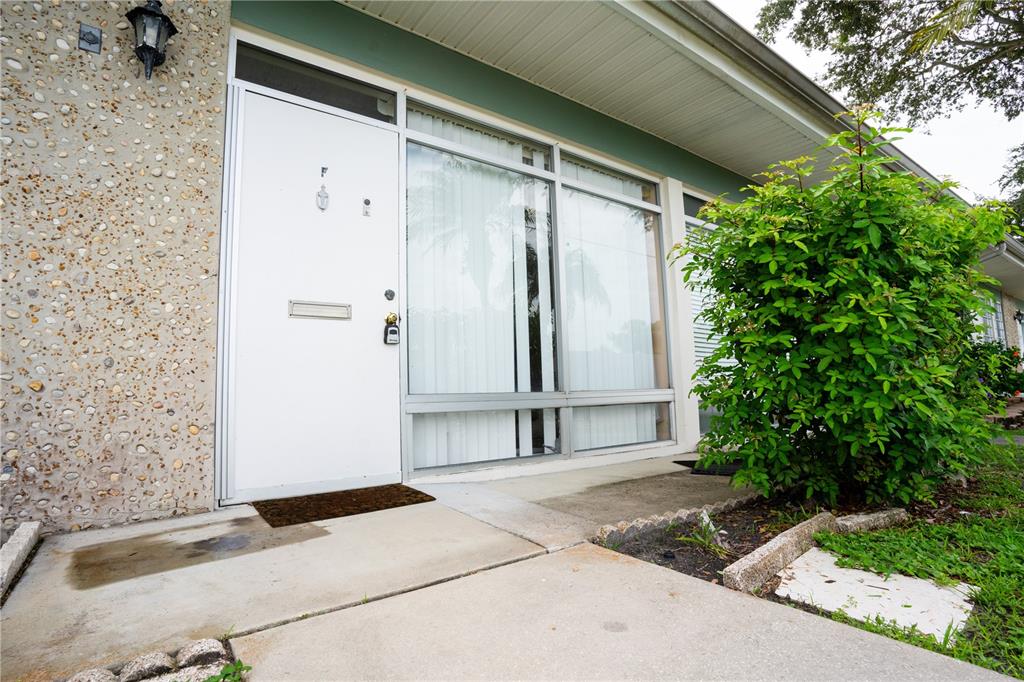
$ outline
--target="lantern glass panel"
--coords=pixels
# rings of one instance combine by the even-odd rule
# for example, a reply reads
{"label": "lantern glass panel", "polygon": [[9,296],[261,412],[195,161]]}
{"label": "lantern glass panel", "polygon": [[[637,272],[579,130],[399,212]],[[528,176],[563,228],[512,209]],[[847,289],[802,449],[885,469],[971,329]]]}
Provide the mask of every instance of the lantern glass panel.
{"label": "lantern glass panel", "polygon": [[152,15],[146,15],[144,18],[145,25],[144,44],[154,48],[158,46],[158,39],[162,22],[160,21],[160,17]]}

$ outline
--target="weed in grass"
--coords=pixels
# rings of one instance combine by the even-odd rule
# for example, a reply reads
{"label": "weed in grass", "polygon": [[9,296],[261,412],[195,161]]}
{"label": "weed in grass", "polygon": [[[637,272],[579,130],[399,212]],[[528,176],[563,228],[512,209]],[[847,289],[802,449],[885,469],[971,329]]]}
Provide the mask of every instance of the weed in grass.
{"label": "weed in grass", "polygon": [[[908,526],[846,535],[819,533],[815,537],[823,548],[837,554],[838,565],[869,570],[883,574],[899,573],[932,580],[939,584],[968,583],[976,588],[971,597],[975,608],[962,633],[944,642],[882,622],[854,623],[861,627],[1024,679],[1024,463],[1018,458],[981,470],[976,477],[976,484],[956,500],[957,508],[967,511],[948,523],[934,523],[918,520]],[[843,614],[836,619],[850,621]]]}

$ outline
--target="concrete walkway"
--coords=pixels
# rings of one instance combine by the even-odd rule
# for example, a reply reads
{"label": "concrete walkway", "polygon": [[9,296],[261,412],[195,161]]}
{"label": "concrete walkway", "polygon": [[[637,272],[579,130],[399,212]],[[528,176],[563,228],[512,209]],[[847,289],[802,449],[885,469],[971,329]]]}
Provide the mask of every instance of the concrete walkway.
{"label": "concrete walkway", "polygon": [[67,678],[81,669],[118,663],[151,651],[174,651],[189,640],[242,633],[419,587],[543,553],[543,548],[433,502],[361,515],[273,529],[248,506],[198,516],[47,538],[2,609],[2,680]]}
{"label": "concrete walkway", "polygon": [[47,538],[2,609],[2,680],[54,680],[87,668],[117,664],[151,651],[173,651],[190,639],[228,636],[256,680],[564,678],[875,679],[994,679],[987,671],[786,607],[737,593],[587,543],[599,525],[709,503],[736,495],[724,478],[692,475],[665,458],[509,479],[411,485],[434,493],[439,501],[274,530],[248,506],[203,515]]}
{"label": "concrete walkway", "polygon": [[398,596],[231,640],[235,653],[253,667],[252,680],[433,679],[546,679],[892,680],[955,681],[1006,679],[989,671],[791,608],[749,596],[585,543],[569,549]]}

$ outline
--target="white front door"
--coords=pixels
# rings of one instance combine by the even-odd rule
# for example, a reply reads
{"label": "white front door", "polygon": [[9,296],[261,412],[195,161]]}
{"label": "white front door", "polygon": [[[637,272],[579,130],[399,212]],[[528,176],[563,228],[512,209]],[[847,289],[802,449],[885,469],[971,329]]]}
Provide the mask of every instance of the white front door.
{"label": "white front door", "polygon": [[250,92],[245,94],[240,124],[240,159],[235,170],[236,211],[226,339],[227,365],[224,405],[227,457],[222,501],[231,503],[375,485],[401,481],[399,398],[399,347],[383,343],[386,315],[399,312],[399,150],[398,133]]}

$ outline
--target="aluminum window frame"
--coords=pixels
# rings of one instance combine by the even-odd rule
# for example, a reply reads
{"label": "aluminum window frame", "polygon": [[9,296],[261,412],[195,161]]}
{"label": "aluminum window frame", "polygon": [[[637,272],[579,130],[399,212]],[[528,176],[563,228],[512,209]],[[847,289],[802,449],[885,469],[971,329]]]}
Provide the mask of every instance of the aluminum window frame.
{"label": "aluminum window frame", "polygon": [[[235,160],[241,152],[237,134],[244,121],[243,94],[253,92],[399,134],[399,306],[404,311],[407,299],[407,149],[410,142],[496,166],[551,183],[553,294],[558,387],[570,385],[563,321],[568,299],[564,280],[565,256],[559,224],[566,187],[657,214],[656,258],[661,264],[658,295],[665,335],[668,387],[663,389],[628,389],[609,391],[567,391],[485,394],[409,394],[408,343],[401,344],[399,389],[402,473],[406,480],[421,475],[436,475],[439,470],[461,471],[511,464],[646,451],[670,455],[679,441],[678,424],[675,414],[679,388],[674,374],[677,361],[673,336],[676,314],[668,305],[669,268],[666,260],[668,232],[665,216],[665,177],[496,114],[403,81],[386,76],[339,57],[328,55],[234,23],[230,30],[226,68],[227,93],[224,178],[222,200],[220,304],[230,308],[234,299],[231,274],[238,257],[235,224],[239,213]],[[500,410],[559,409],[561,452],[415,470],[412,454],[412,415],[426,413]],[[234,77],[238,42],[242,42],[395,94],[395,123],[389,123]],[[572,407],[639,404],[668,403],[671,436],[666,440],[578,451],[572,447]],[[447,114],[551,148],[551,171],[523,164],[406,127],[409,100]],[[215,488],[218,499],[232,498],[233,465],[228,454],[233,373],[226,360],[232,343],[228,315],[218,314],[217,402]],[[563,151],[583,161],[654,184],[656,203],[650,203],[561,175],[561,155]],[[705,196],[701,191],[684,184],[686,191]]]}
{"label": "aluminum window frame", "polygon": [[[534,461],[543,458],[573,458],[632,451],[675,444],[677,440],[675,412],[676,390],[673,374],[673,360],[671,330],[667,291],[668,276],[665,257],[665,224],[661,199],[661,182],[606,163],[578,150],[565,151],[582,160],[653,184],[657,203],[648,202],[565,176],[561,172],[562,145],[558,140],[551,143],[451,109],[442,104],[430,102],[425,104],[441,113],[521,137],[551,150],[551,171],[482,152],[469,146],[407,128],[402,121],[405,148],[411,142],[546,181],[551,183],[552,239],[555,295],[554,300],[556,353],[558,370],[557,383],[563,389],[555,391],[511,393],[414,394],[409,391],[407,372],[402,377],[402,410],[404,416],[431,413],[542,409],[558,408],[559,412],[561,452],[531,456],[458,464],[459,471],[499,465],[512,459]],[[562,213],[567,188],[650,212],[656,216],[658,225],[655,239],[656,259],[661,265],[657,295],[665,334],[668,387],[663,389],[629,389],[592,391],[564,389],[571,384],[564,330],[564,316],[567,294],[563,276],[565,269],[564,248],[559,217]],[[582,450],[575,449],[572,442],[573,408],[650,403],[668,404],[670,437],[666,440]],[[444,467],[414,468],[410,441],[406,458],[407,473],[434,474]],[[406,343],[403,354],[408,364],[408,347]]]}

